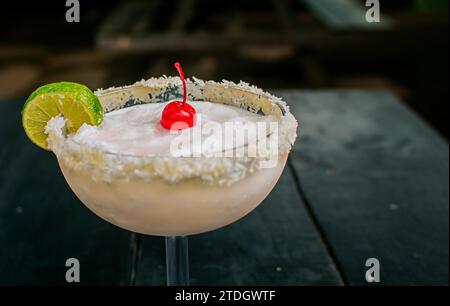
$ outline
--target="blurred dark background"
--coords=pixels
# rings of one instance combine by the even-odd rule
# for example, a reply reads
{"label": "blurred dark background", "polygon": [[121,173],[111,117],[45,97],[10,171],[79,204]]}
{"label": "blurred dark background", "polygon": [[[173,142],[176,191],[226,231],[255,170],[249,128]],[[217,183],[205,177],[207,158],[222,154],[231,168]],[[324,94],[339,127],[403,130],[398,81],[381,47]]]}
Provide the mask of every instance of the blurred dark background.
{"label": "blurred dark background", "polygon": [[176,74],[171,64],[175,60],[181,61],[187,75],[207,79],[243,80],[267,89],[282,88],[330,89],[339,88],[389,89],[397,95],[448,139],[449,72],[448,67],[448,0],[381,0],[381,23],[367,23],[364,18],[366,12],[365,1],[349,0],[242,0],[238,1],[212,0],[80,1],[80,23],[68,23],[65,19],[66,10],[65,1],[34,1],[30,3],[17,2],[2,7],[0,22],[0,103],[25,97],[40,84],[63,80],[82,82],[93,88],[128,84],[140,79],[155,76]]}

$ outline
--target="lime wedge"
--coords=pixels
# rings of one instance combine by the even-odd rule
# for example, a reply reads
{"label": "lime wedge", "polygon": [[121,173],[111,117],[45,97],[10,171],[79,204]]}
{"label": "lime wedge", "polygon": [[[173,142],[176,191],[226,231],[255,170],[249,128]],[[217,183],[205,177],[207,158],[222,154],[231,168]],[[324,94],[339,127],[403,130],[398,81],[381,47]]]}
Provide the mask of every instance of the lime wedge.
{"label": "lime wedge", "polygon": [[77,83],[69,82],[59,82],[45,85],[40,87],[31,94],[25,103],[22,110],[22,123],[25,131],[30,140],[38,146],[44,149],[49,150],[47,143],[47,136],[45,133],[45,126],[50,119],[61,114],[66,118],[68,131],[72,133],[77,131],[81,125],[85,123],[91,125],[97,126],[103,121],[103,109],[97,97],[88,87]]}

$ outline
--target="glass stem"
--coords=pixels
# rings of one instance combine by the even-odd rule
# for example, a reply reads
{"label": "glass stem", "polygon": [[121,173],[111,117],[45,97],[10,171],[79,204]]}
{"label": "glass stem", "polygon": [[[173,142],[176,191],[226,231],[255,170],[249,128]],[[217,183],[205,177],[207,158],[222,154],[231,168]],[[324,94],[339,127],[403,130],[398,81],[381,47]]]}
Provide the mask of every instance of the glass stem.
{"label": "glass stem", "polygon": [[167,286],[189,286],[189,273],[188,250],[188,238],[185,236],[165,236],[166,256]]}

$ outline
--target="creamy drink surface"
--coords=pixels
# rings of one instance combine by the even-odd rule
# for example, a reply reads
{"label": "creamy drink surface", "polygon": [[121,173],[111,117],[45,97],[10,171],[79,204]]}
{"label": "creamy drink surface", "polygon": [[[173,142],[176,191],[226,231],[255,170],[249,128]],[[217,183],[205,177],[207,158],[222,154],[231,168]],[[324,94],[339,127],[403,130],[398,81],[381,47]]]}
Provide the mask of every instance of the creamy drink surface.
{"label": "creamy drink surface", "polygon": [[[229,149],[237,144],[229,141],[230,137],[234,139],[245,139],[246,143],[261,135],[252,135],[242,129],[242,124],[262,122],[271,122],[270,116],[262,116],[234,106],[208,102],[189,102],[197,111],[197,124],[186,132],[171,132],[160,125],[161,112],[167,103],[154,103],[138,105],[106,113],[102,125],[98,127],[83,125],[74,136],[74,140],[80,144],[95,145],[105,151],[113,153],[146,156],[171,156],[171,145],[176,138],[184,137],[192,142],[193,136],[197,130],[197,135],[203,135],[199,141],[194,142],[197,147],[201,146],[208,139],[210,143],[215,140],[222,145],[221,149]],[[265,125],[264,130],[269,127]],[[227,132],[224,126],[228,128]]]}

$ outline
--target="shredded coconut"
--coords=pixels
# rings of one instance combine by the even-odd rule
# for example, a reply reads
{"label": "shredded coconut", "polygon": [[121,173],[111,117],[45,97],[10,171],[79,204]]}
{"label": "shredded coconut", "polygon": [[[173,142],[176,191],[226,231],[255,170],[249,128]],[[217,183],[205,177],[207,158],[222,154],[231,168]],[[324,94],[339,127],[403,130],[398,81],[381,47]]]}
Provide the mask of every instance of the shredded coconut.
{"label": "shredded coconut", "polygon": [[[73,135],[67,135],[65,128],[65,119],[60,116],[51,119],[47,124],[48,144],[59,160],[67,166],[77,170],[87,170],[91,173],[94,180],[111,181],[117,179],[131,180],[136,179],[150,180],[160,178],[170,183],[175,183],[188,179],[199,179],[207,183],[230,185],[236,183],[248,174],[261,169],[261,164],[275,157],[288,154],[296,138],[297,122],[290,112],[287,104],[281,99],[245,82],[235,83],[224,80],[220,83],[212,81],[203,81],[194,77],[187,82],[189,99],[197,101],[206,100],[215,103],[231,104],[253,112],[257,112],[266,116],[275,116],[278,123],[278,132],[267,137],[277,137],[278,145],[278,151],[274,152],[274,156],[236,157],[199,157],[141,156],[109,153],[103,150],[101,146],[81,144],[75,141]],[[103,89],[95,91],[106,112],[144,103],[161,103],[177,98],[182,94],[181,81],[178,77],[164,77],[138,81],[133,85]],[[89,131],[89,126],[82,126],[78,132]]]}

